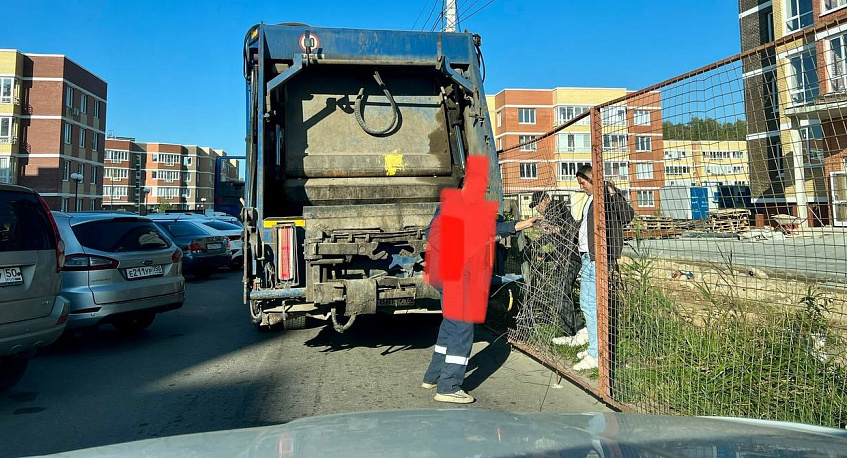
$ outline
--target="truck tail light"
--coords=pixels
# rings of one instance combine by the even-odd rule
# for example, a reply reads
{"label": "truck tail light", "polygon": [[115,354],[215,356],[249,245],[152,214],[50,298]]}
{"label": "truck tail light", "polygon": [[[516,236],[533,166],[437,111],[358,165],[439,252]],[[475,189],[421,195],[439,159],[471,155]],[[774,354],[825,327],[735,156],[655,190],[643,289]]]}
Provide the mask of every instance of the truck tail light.
{"label": "truck tail light", "polygon": [[295,252],[297,245],[295,225],[282,225],[278,227],[278,246],[279,260],[278,275],[281,281],[292,281],[296,279],[297,254]]}

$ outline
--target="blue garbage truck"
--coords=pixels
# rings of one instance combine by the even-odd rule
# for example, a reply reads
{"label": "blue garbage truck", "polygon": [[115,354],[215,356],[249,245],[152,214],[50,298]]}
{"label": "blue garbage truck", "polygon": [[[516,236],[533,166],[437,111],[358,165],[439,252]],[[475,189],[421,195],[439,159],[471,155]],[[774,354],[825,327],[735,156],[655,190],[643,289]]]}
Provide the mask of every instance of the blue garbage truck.
{"label": "blue garbage truck", "polygon": [[501,179],[483,86],[483,64],[479,36],[468,33],[419,32],[310,27],[302,24],[260,24],[249,29],[243,49],[247,112],[245,191],[242,217],[245,226],[244,301],[258,329],[303,327],[307,316],[329,320],[337,331],[345,331],[360,314],[438,312],[439,293],[422,280],[426,246],[425,230],[434,213],[442,189],[461,186],[468,154],[486,155],[490,161],[488,199],[502,202]]}

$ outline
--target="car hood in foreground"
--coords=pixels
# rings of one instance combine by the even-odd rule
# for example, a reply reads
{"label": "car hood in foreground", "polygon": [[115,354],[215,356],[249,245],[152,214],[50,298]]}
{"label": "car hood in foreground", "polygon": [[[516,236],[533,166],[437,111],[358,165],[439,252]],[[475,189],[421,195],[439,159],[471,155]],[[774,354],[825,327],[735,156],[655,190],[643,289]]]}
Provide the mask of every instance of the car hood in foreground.
{"label": "car hood in foreground", "polygon": [[235,457],[329,456],[333,458],[351,456],[512,456],[516,455],[585,457],[593,450],[601,457],[635,457],[642,456],[683,458],[708,456],[731,457],[753,454],[758,456],[835,457],[847,457],[847,435],[846,431],[798,424],[722,418],[675,417],[612,413],[582,414],[518,414],[478,409],[446,409],[437,410],[377,411],[304,418],[280,425],[161,438],[81,450],[66,456],[122,456],[181,457],[186,456]]}

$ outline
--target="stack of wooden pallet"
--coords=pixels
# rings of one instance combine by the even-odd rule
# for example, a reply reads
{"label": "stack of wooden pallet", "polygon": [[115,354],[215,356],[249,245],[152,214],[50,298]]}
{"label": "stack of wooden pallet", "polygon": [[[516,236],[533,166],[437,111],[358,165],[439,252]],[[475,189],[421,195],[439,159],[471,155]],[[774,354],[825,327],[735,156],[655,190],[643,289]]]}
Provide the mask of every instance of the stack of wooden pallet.
{"label": "stack of wooden pallet", "polygon": [[750,211],[746,209],[723,209],[719,210],[709,210],[710,219],[709,219],[711,231],[721,233],[736,233],[746,231],[750,229]]}
{"label": "stack of wooden pallet", "polygon": [[677,228],[674,220],[670,217],[646,215],[637,215],[624,229],[624,237],[627,239],[633,239],[639,237],[643,239],[677,237],[683,232]]}

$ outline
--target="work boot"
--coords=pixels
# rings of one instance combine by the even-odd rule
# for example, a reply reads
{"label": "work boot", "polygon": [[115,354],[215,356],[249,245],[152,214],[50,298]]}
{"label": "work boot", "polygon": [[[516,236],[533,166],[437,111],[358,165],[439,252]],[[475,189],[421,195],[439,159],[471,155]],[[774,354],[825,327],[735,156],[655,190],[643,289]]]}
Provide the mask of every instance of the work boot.
{"label": "work boot", "polygon": [[462,404],[467,404],[475,402],[475,398],[464,391],[460,389],[455,392],[443,394],[437,392],[434,398],[435,401],[451,403]]}
{"label": "work boot", "polygon": [[588,355],[572,367],[573,369],[579,371],[589,370],[593,369],[598,368],[598,363],[597,359],[589,355]]}

